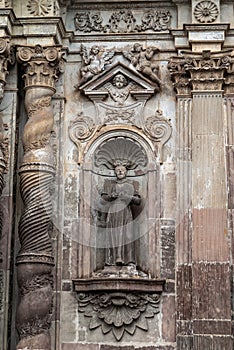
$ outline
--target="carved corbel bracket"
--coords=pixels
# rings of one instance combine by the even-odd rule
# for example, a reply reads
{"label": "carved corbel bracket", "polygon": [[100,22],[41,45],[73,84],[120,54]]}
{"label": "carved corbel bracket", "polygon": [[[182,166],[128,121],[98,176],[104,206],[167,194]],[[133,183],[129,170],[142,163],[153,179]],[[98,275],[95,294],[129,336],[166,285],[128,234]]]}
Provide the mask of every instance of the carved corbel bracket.
{"label": "carved corbel bracket", "polygon": [[163,280],[129,279],[105,279],[75,280],[73,282],[77,295],[78,307],[79,312],[84,313],[85,316],[90,318],[89,326],[90,332],[100,327],[103,334],[112,333],[116,340],[119,341],[123,338],[125,333],[129,334],[133,336],[137,328],[147,332],[149,328],[147,320],[153,317],[160,312],[160,307],[161,295],[165,281]]}

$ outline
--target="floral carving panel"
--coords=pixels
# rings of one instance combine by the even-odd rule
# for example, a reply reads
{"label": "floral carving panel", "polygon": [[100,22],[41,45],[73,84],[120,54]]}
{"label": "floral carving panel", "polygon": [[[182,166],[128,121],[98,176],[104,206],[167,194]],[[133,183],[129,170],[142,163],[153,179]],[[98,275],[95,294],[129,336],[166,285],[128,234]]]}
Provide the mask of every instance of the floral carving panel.
{"label": "floral carving panel", "polygon": [[115,292],[107,293],[99,292],[101,293],[79,293],[77,296],[79,312],[83,312],[85,316],[90,318],[89,327],[90,330],[94,330],[100,327],[104,335],[111,331],[117,341],[120,341],[126,332],[127,333],[133,336],[137,328],[146,331],[149,329],[147,319],[152,318],[159,313],[160,299],[160,294],[134,293]]}

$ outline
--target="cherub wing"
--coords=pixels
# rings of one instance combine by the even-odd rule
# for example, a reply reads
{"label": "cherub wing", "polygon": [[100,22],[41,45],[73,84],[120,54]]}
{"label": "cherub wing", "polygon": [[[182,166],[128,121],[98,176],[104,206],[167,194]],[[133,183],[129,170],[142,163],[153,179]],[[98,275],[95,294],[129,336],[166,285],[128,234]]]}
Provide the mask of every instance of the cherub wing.
{"label": "cherub wing", "polygon": [[131,52],[133,51],[123,51],[123,56],[132,62],[132,61],[135,57],[135,55]]}
{"label": "cherub wing", "polygon": [[102,58],[106,61],[110,61],[113,57],[115,53],[114,51],[106,51],[108,52],[104,52]]}

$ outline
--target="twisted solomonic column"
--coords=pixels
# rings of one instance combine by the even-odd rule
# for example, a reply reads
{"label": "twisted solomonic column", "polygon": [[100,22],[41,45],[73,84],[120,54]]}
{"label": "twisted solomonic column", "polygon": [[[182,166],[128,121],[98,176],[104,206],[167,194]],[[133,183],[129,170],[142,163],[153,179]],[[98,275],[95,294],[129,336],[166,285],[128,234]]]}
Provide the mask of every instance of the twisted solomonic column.
{"label": "twisted solomonic column", "polygon": [[24,79],[25,83],[25,105],[28,116],[28,120],[24,128],[23,135],[24,156],[20,171],[20,186],[21,194],[24,204],[24,209],[19,224],[19,237],[21,248],[17,258],[17,266],[20,300],[17,311],[16,324],[20,339],[16,349],[36,349],[51,350],[49,332],[51,320],[53,301],[53,271],[54,261],[51,240],[49,234],[49,227],[51,219],[52,207],[50,193],[55,173],[55,161],[53,152],[50,142],[50,136],[53,129],[54,118],[51,103],[51,99],[55,91],[55,82],[62,66],[62,55],[58,47],[49,47],[43,48],[39,45],[33,47],[19,47],[17,53],[17,59],[25,69]]}

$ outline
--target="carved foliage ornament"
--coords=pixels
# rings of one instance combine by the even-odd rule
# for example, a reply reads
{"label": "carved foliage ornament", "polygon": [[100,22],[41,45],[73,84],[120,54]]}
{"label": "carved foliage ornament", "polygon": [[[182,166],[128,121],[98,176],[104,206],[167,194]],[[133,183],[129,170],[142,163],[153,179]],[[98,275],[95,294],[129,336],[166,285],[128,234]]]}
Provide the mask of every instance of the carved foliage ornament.
{"label": "carved foliage ornament", "polygon": [[74,20],[76,29],[77,30],[88,33],[94,31],[98,32],[121,33],[126,33],[143,32],[149,30],[156,31],[160,31],[169,29],[171,16],[170,12],[166,10],[157,11],[149,10],[144,13],[141,19],[141,24],[136,24],[137,20],[134,16],[131,10],[120,10],[112,13],[109,19],[108,24],[102,25],[103,19],[100,12],[91,12],[89,11],[77,13]]}
{"label": "carved foliage ornament", "polygon": [[92,330],[101,327],[103,334],[112,333],[118,342],[121,340],[125,332],[131,335],[135,333],[137,327],[145,331],[148,331],[148,325],[147,318],[153,318],[155,314],[159,313],[160,298],[159,294],[133,293],[112,292],[114,293],[81,293],[77,295],[79,310],[81,312],[87,317],[91,318],[89,329]]}
{"label": "carved foliage ornament", "polygon": [[29,13],[35,16],[43,16],[49,13],[52,7],[52,1],[50,0],[29,0],[27,6]]}
{"label": "carved foliage ornament", "polygon": [[211,23],[215,21],[218,16],[219,12],[218,8],[214,2],[210,1],[201,1],[195,6],[194,11],[194,16],[198,22],[203,23]]}

